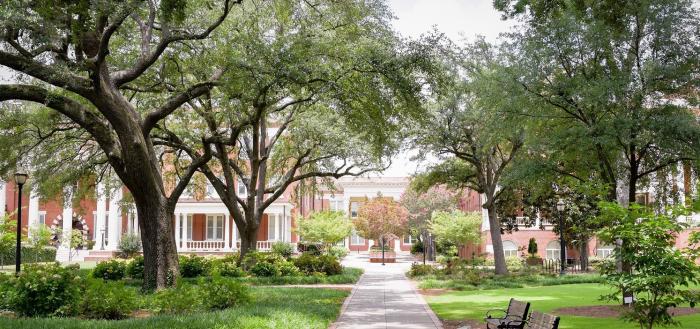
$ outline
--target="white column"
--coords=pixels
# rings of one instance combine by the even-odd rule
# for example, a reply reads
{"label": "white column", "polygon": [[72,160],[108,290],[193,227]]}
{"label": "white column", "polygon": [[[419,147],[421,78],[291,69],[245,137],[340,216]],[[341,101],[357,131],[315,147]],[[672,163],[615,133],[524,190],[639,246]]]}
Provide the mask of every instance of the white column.
{"label": "white column", "polygon": [[63,237],[62,246],[69,249],[70,247],[70,242],[72,234],[72,227],[73,211],[71,205],[67,205],[63,207],[62,218],[62,233]]}
{"label": "white column", "polygon": [[6,213],[6,190],[7,182],[0,181],[0,217],[4,217]]}
{"label": "white column", "polygon": [[183,221],[182,226],[183,224],[182,237],[182,251],[187,250],[188,232],[188,215],[187,213],[183,213]]}
{"label": "white column", "polygon": [[37,226],[39,219],[39,198],[36,192],[33,189],[30,193],[30,196],[28,208],[28,234],[31,234],[31,229]]}
{"label": "white column", "polygon": [[135,207],[132,215],[133,217],[133,226],[134,234],[140,235],[140,230],[138,216],[138,211]]}
{"label": "white column", "polygon": [[225,250],[229,250],[231,249],[231,245],[230,236],[231,236],[230,231],[230,218],[228,213],[224,213],[224,248]]}
{"label": "white column", "polygon": [[96,210],[94,222],[94,226],[96,241],[93,248],[95,250],[103,250],[105,237],[103,237],[104,233],[105,225],[105,219],[107,211],[106,208],[106,198],[104,184],[100,183],[97,187],[97,195]]}
{"label": "white column", "polygon": [[180,240],[180,229],[181,217],[181,213],[177,212],[175,212],[175,229],[174,227],[175,232],[175,236],[176,248],[179,251],[181,249]]}
{"label": "white column", "polygon": [[108,228],[108,240],[107,249],[113,251],[118,249],[118,243],[121,233],[120,229],[121,215],[120,203],[122,196],[122,191],[120,186],[110,195],[109,205]]}

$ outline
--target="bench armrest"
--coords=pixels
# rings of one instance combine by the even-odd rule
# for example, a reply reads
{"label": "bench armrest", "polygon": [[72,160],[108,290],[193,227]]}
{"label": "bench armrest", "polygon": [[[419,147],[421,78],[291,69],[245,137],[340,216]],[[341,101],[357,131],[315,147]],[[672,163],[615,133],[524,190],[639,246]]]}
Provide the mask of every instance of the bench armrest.
{"label": "bench armrest", "polygon": [[517,326],[523,325],[528,323],[528,320],[522,319],[518,320],[513,320],[509,321],[506,323],[506,327]]}
{"label": "bench armrest", "polygon": [[487,311],[486,316],[488,318],[492,318],[492,316],[491,312],[501,312],[505,315],[507,315],[507,311],[502,309],[492,309]]}

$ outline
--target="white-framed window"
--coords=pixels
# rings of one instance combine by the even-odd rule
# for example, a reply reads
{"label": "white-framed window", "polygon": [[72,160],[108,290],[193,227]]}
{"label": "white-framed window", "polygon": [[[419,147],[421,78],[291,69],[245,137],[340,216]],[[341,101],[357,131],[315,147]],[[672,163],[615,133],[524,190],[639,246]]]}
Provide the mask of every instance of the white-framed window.
{"label": "white-framed window", "polygon": [[350,244],[353,245],[364,245],[365,243],[365,239],[357,234],[357,232],[353,231],[351,238]]}
{"label": "white-framed window", "polygon": [[186,218],[187,232],[187,240],[192,241],[193,237],[193,218],[191,214],[188,214]]}
{"label": "white-framed window", "polygon": [[329,201],[329,207],[331,211],[339,211],[345,213],[346,211],[344,208],[344,204],[343,200],[336,200],[332,199],[330,200]]}
{"label": "white-framed window", "polygon": [[405,235],[403,239],[403,244],[408,245],[412,245],[415,240],[416,242],[416,238],[414,238],[410,235]]}
{"label": "white-framed window", "polygon": [[247,195],[247,188],[245,184],[241,181],[239,180],[237,184],[237,193],[239,197],[246,197]]}
{"label": "white-framed window", "polygon": [[39,219],[38,217],[39,224],[44,225],[46,225],[46,215],[47,217],[46,211],[39,211]]}
{"label": "white-framed window", "polygon": [[352,218],[356,218],[358,215],[360,206],[360,202],[355,201],[351,201],[353,202],[350,202],[350,217]]}
{"label": "white-framed window", "polygon": [[507,240],[503,242],[504,257],[517,257],[518,255],[518,250],[517,246],[513,241]]}
{"label": "white-framed window", "polygon": [[608,245],[598,245],[596,249],[596,256],[606,258],[612,256],[614,250],[614,246]]}
{"label": "white-framed window", "polygon": [[216,241],[223,240],[224,232],[224,215],[207,215],[206,226],[206,240],[214,240]]}
{"label": "white-framed window", "polygon": [[283,241],[286,234],[285,230],[286,230],[284,218],[278,214],[269,214],[268,217],[268,241]]}
{"label": "white-framed window", "polygon": [[560,242],[557,240],[553,241],[551,241],[547,244],[546,249],[546,258],[549,259],[560,259],[560,251],[561,253]]}

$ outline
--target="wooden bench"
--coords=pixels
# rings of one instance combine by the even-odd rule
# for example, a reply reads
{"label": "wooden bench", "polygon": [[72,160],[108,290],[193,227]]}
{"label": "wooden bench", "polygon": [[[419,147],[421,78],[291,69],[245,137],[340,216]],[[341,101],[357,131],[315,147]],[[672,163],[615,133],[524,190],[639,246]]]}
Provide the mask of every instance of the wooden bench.
{"label": "wooden bench", "polygon": [[530,316],[526,323],[525,329],[557,329],[560,321],[560,317],[552,315],[539,312],[533,311]]}
{"label": "wooden bench", "polygon": [[[530,306],[530,302],[523,302],[511,298],[509,302],[507,310],[491,310],[487,312],[485,320],[487,324],[487,329],[523,329],[528,321],[526,321]],[[497,311],[504,313],[502,317],[495,317],[490,313]]]}

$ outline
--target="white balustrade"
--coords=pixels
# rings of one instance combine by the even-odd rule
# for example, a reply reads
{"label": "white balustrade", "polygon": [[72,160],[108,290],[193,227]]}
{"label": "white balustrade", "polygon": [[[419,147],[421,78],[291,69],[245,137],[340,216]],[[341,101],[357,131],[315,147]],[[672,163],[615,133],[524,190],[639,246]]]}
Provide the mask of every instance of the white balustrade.
{"label": "white balustrade", "polygon": [[196,251],[223,251],[225,244],[223,240],[217,241],[185,241],[187,250]]}

